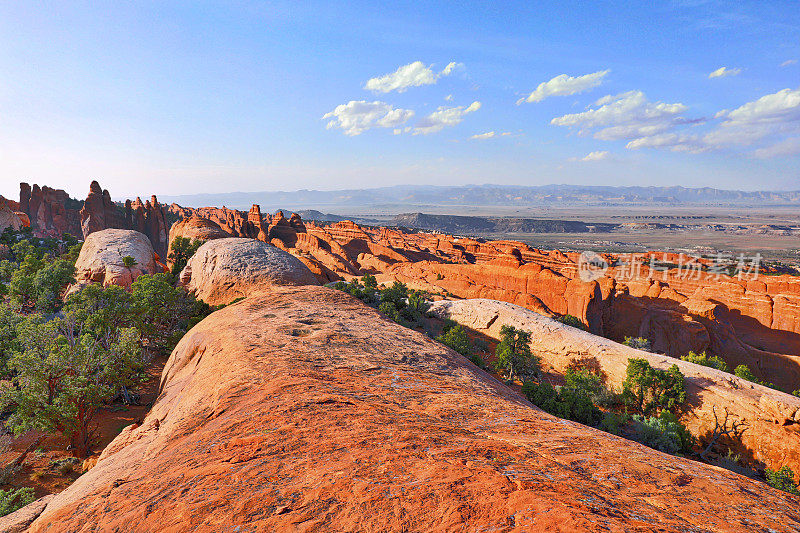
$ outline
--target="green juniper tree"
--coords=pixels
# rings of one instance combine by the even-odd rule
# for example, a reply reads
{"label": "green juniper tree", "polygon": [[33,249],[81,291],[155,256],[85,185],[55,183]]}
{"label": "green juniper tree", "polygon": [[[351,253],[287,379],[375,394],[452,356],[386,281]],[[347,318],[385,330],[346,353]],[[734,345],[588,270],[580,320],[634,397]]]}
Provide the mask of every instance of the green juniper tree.
{"label": "green juniper tree", "polygon": [[95,439],[95,429],[92,424],[98,409],[117,395],[122,387],[131,386],[137,373],[143,367],[138,332],[133,328],[125,328],[99,336],[83,332],[80,325],[70,315],[47,322],[39,315],[32,315],[18,325],[17,329],[20,346],[9,362],[13,377],[5,385],[0,396],[3,406],[13,412],[5,424],[17,434],[32,429],[60,433],[67,437],[75,455],[85,457],[90,451]]}
{"label": "green juniper tree", "polygon": [[628,361],[622,396],[625,403],[632,406],[641,412],[647,415],[654,411],[660,413],[664,410],[673,411],[681,407],[686,400],[685,380],[677,365],[673,365],[667,370],[653,368],[646,359],[634,358]]}
{"label": "green juniper tree", "polygon": [[178,276],[186,265],[188,261],[194,254],[204,241],[196,239],[190,239],[178,236],[173,240],[168,259],[172,264],[171,273],[173,277]]}
{"label": "green juniper tree", "polygon": [[538,377],[539,373],[539,358],[532,354],[530,347],[531,336],[529,332],[522,331],[510,326],[502,326],[500,333],[502,339],[495,351],[495,366],[497,370],[506,373],[509,380],[520,379],[524,381]]}

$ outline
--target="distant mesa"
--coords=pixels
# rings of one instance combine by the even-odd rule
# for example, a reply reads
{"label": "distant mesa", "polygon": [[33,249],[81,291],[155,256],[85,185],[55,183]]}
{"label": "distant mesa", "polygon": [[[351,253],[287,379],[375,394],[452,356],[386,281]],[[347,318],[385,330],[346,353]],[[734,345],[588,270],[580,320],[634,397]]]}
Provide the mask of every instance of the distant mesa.
{"label": "distant mesa", "polygon": [[168,201],[190,206],[225,205],[244,210],[253,203],[274,206],[296,205],[329,206],[382,206],[391,205],[408,211],[408,206],[625,206],[645,205],[678,206],[684,205],[751,206],[800,205],[800,190],[788,191],[747,191],[681,187],[553,185],[531,186],[477,185],[449,186],[399,185],[388,187],[324,191],[312,190],[206,194],[170,196]]}

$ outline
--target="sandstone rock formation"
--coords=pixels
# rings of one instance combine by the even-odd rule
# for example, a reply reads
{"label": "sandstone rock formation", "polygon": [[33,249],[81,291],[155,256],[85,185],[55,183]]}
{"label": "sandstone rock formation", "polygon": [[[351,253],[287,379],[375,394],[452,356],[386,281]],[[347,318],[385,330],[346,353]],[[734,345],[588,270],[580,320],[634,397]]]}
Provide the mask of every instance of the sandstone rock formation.
{"label": "sandstone rock formation", "polygon": [[23,221],[18,214],[13,211],[4,198],[0,197],[0,233],[7,228],[10,228],[14,230],[18,230],[25,226]]}
{"label": "sandstone rock formation", "polygon": [[[581,281],[579,253],[540,250],[517,241],[473,239],[448,235],[361,226],[348,221],[319,226],[312,222],[303,223],[299,216],[263,215],[255,204],[249,212],[212,208],[191,209],[173,205],[170,210],[185,217],[199,215],[217,222],[224,231],[236,236],[258,238],[300,257],[322,282],[378,273],[383,281],[399,280],[414,288],[466,298],[487,298],[514,303],[545,315],[572,314],[584,321],[593,333],[622,342],[626,336],[646,336],[658,351],[677,357],[693,351],[721,356],[731,368],[746,363],[758,377],[789,391],[800,388],[800,278],[789,276],[736,277],[653,266],[649,254],[634,254],[627,258],[610,254],[600,254],[611,266],[600,278],[587,282]],[[663,264],[679,264],[684,258],[675,254],[657,254]],[[696,263],[706,270],[713,260],[701,257]]]}
{"label": "sandstone rock formation", "polygon": [[[141,275],[146,274],[153,274],[158,272],[154,259],[155,254],[149,239],[143,234],[137,231],[120,229],[106,229],[89,234],[82,247],[75,266],[77,283],[69,291],[73,291],[88,283],[97,282],[107,286],[112,284],[127,287]],[[123,258],[127,256],[132,257],[136,264],[131,267],[124,266]]]}
{"label": "sandstone rock formation", "polygon": [[776,470],[785,464],[800,473],[800,398],[744,380],[728,373],[661,355],[638,350],[569,326],[516,305],[484,299],[433,302],[431,309],[432,313],[442,318],[449,318],[465,326],[499,339],[501,326],[510,325],[532,333],[532,351],[540,356],[544,362],[562,373],[573,363],[587,363],[601,371],[606,377],[607,385],[621,392],[629,358],[645,358],[655,367],[665,369],[676,363],[687,380],[688,405],[692,408],[683,416],[683,421],[693,434],[700,436],[710,434],[715,428],[714,408],[721,417],[727,409],[733,420],[742,421],[748,428],[741,437],[741,448],[734,451]]}
{"label": "sandstone rock formation", "polygon": [[220,208],[213,207],[187,208],[174,203],[169,206],[169,212],[184,218],[188,218],[192,216],[197,216],[208,219],[216,223],[231,236],[240,237],[257,238],[265,222],[269,224],[269,216],[264,217],[261,221],[256,219],[262,219],[259,206],[254,204],[249,213],[224,207]]}
{"label": "sandstone rock formation", "polygon": [[152,196],[150,200],[143,203],[139,197],[134,202],[126,201],[124,208],[112,202],[109,192],[102,189],[97,181],[93,181],[90,186],[90,192],[80,212],[81,228],[84,238],[96,231],[109,228],[133,229],[146,235],[150,240],[155,251],[162,260],[166,259],[168,242],[167,237],[169,229],[166,220],[166,211],[158,202],[156,196]]}
{"label": "sandstone rock formation", "polygon": [[318,285],[317,279],[304,263],[292,255],[269,244],[246,238],[223,238],[209,241],[203,244],[189,260],[181,275],[181,283],[200,299],[212,305],[224,304],[274,285]]}
{"label": "sandstone rock formation", "polygon": [[35,184],[31,187],[28,183],[20,183],[20,193],[19,210],[27,216],[31,227],[36,235],[59,238],[66,232],[76,237],[81,235],[80,219],[79,214],[80,202],[73,201],[65,191]]}
{"label": "sandstone rock formation", "polygon": [[216,223],[208,219],[197,216],[191,216],[177,222],[171,226],[168,240],[169,244],[166,257],[168,261],[172,250],[172,244],[177,237],[182,237],[190,240],[195,240],[206,241],[221,238],[230,237],[230,234],[225,231]]}
{"label": "sandstone rock formation", "polygon": [[65,233],[78,237],[86,238],[89,234],[106,229],[131,229],[141,232],[149,238],[154,249],[161,259],[166,259],[168,241],[167,237],[169,229],[165,210],[154,195],[148,202],[143,202],[138,198],[133,202],[128,201],[123,205],[114,203],[108,191],[102,189],[97,181],[92,181],[87,199],[83,202],[71,199],[65,191],[24,183],[20,183],[20,198],[18,209],[23,213],[35,235],[59,238]]}
{"label": "sandstone rock formation", "polygon": [[126,223],[131,229],[135,229],[147,235],[158,255],[165,261],[166,257],[168,244],[167,237],[170,229],[166,218],[166,210],[158,201],[154,194],[150,200],[143,203],[138,196],[134,202],[126,201],[125,208],[125,217]]}
{"label": "sandstone rock formation", "polygon": [[252,297],[214,313],[189,332],[175,348],[162,375],[162,393],[141,425],[128,426],[104,451],[95,467],[50,501],[30,528],[31,532],[60,531],[266,531],[788,531],[800,528],[797,498],[736,474],[676,457],[544,413],[440,344],[391,322],[343,293],[319,287],[273,287],[272,292]]}
{"label": "sandstone rock formation", "polygon": [[109,228],[123,228],[126,222],[124,213],[117,205],[112,202],[109,192],[102,189],[97,181],[92,181],[90,185],[90,191],[80,212],[82,233],[85,239],[89,234]]}

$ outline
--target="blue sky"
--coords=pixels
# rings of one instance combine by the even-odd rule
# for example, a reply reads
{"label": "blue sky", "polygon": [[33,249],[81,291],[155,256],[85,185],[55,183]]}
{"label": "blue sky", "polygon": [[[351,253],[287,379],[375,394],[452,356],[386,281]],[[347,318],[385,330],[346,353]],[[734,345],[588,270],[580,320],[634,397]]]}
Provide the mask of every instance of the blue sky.
{"label": "blue sky", "polygon": [[750,189],[800,189],[800,3],[796,1],[726,2],[687,0],[670,2],[590,2],[372,3],[100,2],[2,3],[0,14],[0,194],[15,198],[20,180],[58,186],[81,198],[96,178],[115,196],[209,192],[369,187],[404,183],[443,184],[492,183],[537,185],[551,183],[676,185]]}

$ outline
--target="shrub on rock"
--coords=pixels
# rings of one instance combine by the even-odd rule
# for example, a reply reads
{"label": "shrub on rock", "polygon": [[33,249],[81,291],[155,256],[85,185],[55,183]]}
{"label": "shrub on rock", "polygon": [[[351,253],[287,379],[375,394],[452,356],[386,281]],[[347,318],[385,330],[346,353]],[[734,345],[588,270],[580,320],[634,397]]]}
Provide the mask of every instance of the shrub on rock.
{"label": "shrub on rock", "polygon": [[777,489],[796,495],[800,495],[797,484],[795,482],[795,472],[788,466],[784,465],[780,469],[776,470],[766,469],[765,474],[768,484]]}
{"label": "shrub on rock", "polygon": [[517,329],[512,326],[503,326],[500,331],[501,341],[495,349],[495,366],[497,370],[506,374],[507,378],[511,380],[520,379],[524,382],[538,377],[540,359],[531,352],[530,345],[531,338],[530,333]]}
{"label": "shrub on rock", "polygon": [[680,452],[690,452],[695,442],[694,438],[684,425],[680,423],[677,417],[668,411],[662,411],[659,416],[647,417],[640,415],[634,415],[633,420],[637,423],[636,432],[636,440],[645,445],[666,453],[673,454]]}
{"label": "shrub on rock", "polygon": [[593,403],[588,393],[582,390],[569,387],[554,388],[550,383],[544,382],[539,384],[527,381],[523,386],[523,392],[530,402],[547,412],[559,417],[573,420],[586,425],[595,426],[603,419],[603,414]]}
{"label": "shrub on rock", "polygon": [[624,338],[623,344],[632,348],[644,351],[650,352],[652,351],[651,344],[650,340],[646,338],[640,337],[632,337],[628,336]]}
{"label": "shrub on rock", "polygon": [[667,370],[653,368],[646,359],[634,358],[629,360],[626,370],[626,378],[623,383],[623,391],[622,396],[625,403],[635,408],[646,415],[654,412],[659,413],[665,410],[673,411],[679,408],[686,400],[685,380],[677,365],[673,365]]}
{"label": "shrub on rock", "polygon": [[442,343],[464,356],[469,356],[472,351],[472,344],[466,331],[462,325],[454,325],[444,330],[442,334],[436,337],[437,341]]}
{"label": "shrub on rock", "polygon": [[565,314],[566,315],[559,316],[556,320],[566,325],[577,328],[582,330],[587,331],[588,329],[585,323],[579,318],[573,315]]}
{"label": "shrub on rock", "polygon": [[726,363],[722,359],[717,356],[709,356],[704,352],[697,354],[691,350],[686,356],[682,356],[681,360],[690,362],[704,366],[717,369],[726,372],[730,372],[730,371]]}

